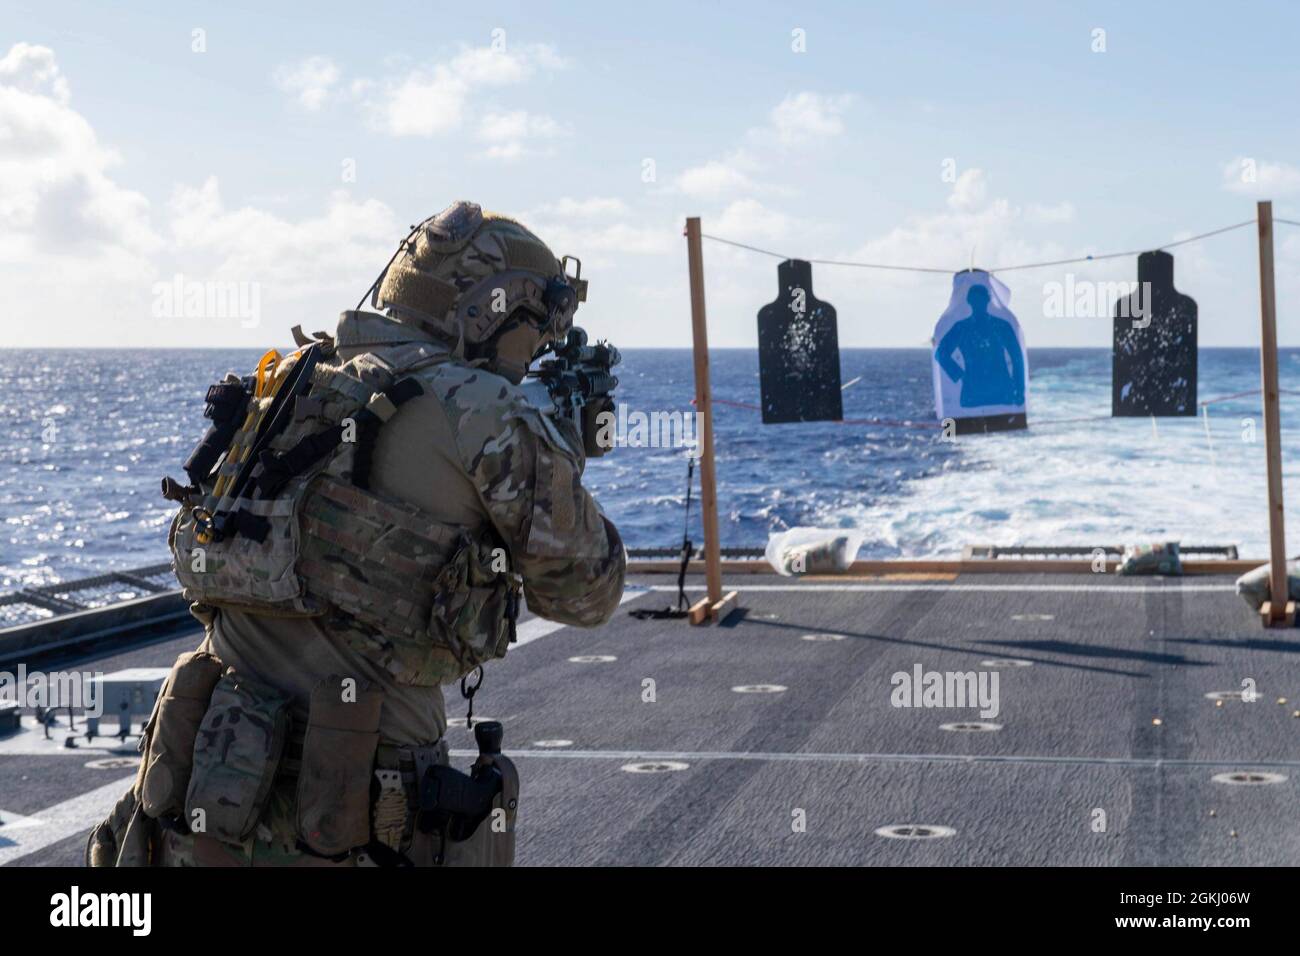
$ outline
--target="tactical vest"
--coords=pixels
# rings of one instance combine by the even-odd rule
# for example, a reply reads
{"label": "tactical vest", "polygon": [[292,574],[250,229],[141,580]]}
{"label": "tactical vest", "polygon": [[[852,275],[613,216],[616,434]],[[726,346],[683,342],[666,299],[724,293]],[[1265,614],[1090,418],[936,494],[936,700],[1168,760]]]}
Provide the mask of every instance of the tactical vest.
{"label": "tactical vest", "polygon": [[514,635],[520,580],[507,568],[508,553],[493,531],[478,532],[439,521],[413,505],[381,494],[369,488],[370,458],[378,431],[403,403],[425,392],[447,355],[421,342],[387,347],[340,362],[327,339],[298,352],[271,369],[269,352],[253,378],[229,378],[209,390],[207,416],[215,423],[186,466],[192,485],[182,489],[170,478],[164,482],[183,503],[168,535],[175,569],[187,600],[270,615],[308,617],[344,615],[356,649],[375,657],[402,683],[428,685],[453,681],[486,660],[503,656]]}

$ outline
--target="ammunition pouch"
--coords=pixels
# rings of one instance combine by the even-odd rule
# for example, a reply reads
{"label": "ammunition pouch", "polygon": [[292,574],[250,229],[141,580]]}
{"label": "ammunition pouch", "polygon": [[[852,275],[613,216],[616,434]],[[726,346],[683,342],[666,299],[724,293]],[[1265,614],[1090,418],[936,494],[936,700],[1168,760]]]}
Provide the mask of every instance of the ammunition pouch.
{"label": "ammunition pouch", "polygon": [[223,665],[214,655],[193,651],[178,658],[161,690],[152,715],[142,734],[143,754],[143,769],[140,779],[140,799],[145,814],[152,818],[174,818],[183,813],[192,770],[195,741],[215,688],[222,675]]}
{"label": "ammunition pouch", "polygon": [[143,727],[140,740],[141,762],[134,785],[124,794],[107,818],[92,830],[86,845],[85,858],[86,866],[146,866],[158,864],[163,828],[188,832],[183,815],[192,770],[195,741],[214,689],[223,672],[221,662],[209,653],[195,652],[180,655],[163,684],[151,714]]}
{"label": "ammunition pouch", "polygon": [[203,833],[227,843],[240,844],[253,835],[271,788],[283,750],[289,726],[288,698],[284,694],[231,671],[217,682],[195,738],[192,772],[185,800],[185,821],[191,831]]}
{"label": "ammunition pouch", "polygon": [[333,857],[369,843],[370,837],[371,779],[378,745],[382,692],[365,687],[349,687],[341,677],[331,676],[321,681],[313,690],[297,780],[296,826],[300,842],[316,854]]}
{"label": "ammunition pouch", "polygon": [[93,828],[87,839],[84,856],[84,864],[89,867],[138,867],[154,865],[157,861],[161,835],[156,822],[145,815],[135,787],[126,791],[105,820]]}
{"label": "ammunition pouch", "polygon": [[510,643],[515,640],[521,588],[515,577],[505,569],[505,548],[492,547],[493,539],[475,539],[463,533],[458,538],[455,551],[434,580],[429,629],[435,640],[430,652],[430,664],[437,672],[452,675],[451,680],[460,679],[486,661],[504,656]]}

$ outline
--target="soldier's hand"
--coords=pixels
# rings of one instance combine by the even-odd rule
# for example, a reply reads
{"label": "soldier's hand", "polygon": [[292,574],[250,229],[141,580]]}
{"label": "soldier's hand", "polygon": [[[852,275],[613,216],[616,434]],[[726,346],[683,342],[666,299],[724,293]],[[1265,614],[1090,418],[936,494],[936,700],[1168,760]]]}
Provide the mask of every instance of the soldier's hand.
{"label": "soldier's hand", "polygon": [[600,457],[612,449],[616,438],[614,420],[614,402],[611,396],[602,396],[582,407],[582,442],[586,457]]}

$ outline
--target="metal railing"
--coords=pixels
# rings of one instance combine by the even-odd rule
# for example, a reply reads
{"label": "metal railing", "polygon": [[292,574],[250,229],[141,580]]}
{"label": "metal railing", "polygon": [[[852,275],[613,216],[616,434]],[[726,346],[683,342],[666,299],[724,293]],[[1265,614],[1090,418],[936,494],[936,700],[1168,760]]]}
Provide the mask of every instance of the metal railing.
{"label": "metal railing", "polygon": [[[115,571],[81,579],[27,588],[0,595],[0,629],[31,623],[67,614],[104,607],[141,597],[179,590],[170,563],[160,563],[122,571]],[[962,560],[1087,558],[1102,550],[1110,560],[1117,559],[1123,554],[1124,546],[1013,546],[971,545],[963,550]],[[1237,546],[1181,545],[1179,550],[1182,558],[1237,560]],[[680,559],[681,547],[628,548],[629,557],[636,559]],[[725,547],[720,549],[722,559],[759,560],[765,556],[763,547]],[[702,560],[703,547],[694,547],[691,560]]]}
{"label": "metal railing", "polygon": [[[1121,560],[1125,545],[1059,546],[1017,546],[967,545],[963,552],[963,560],[1031,559],[1036,558],[1048,559],[1057,558],[1088,558],[1102,551],[1108,560]],[[1235,545],[1222,546],[1210,545],[1185,545],[1179,544],[1179,557],[1201,560],[1211,559],[1238,560],[1238,550]]]}
{"label": "metal railing", "polygon": [[28,624],[58,616],[107,606],[136,598],[178,590],[169,562],[121,571],[115,571],[81,579],[27,588],[0,595],[0,628]]}

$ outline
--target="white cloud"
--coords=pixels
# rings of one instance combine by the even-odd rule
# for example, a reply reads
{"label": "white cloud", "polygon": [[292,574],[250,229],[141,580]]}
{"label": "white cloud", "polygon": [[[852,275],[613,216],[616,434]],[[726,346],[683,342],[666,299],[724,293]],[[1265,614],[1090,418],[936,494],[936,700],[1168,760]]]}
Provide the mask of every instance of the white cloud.
{"label": "white cloud", "polygon": [[468,89],[464,81],[440,71],[432,73],[415,71],[398,80],[388,82],[378,97],[367,104],[369,120],[373,126],[393,136],[431,136],[460,128]]}
{"label": "white cloud", "polygon": [[1068,201],[1063,201],[1053,205],[1031,203],[1026,207],[1025,218],[1027,222],[1047,224],[1055,224],[1073,222],[1075,214],[1075,207]]}
{"label": "white cloud", "polygon": [[149,203],[141,194],[119,186],[107,173],[120,161],[116,152],[102,145],[87,120],[69,106],[70,92],[51,49],[19,43],[0,62],[0,230],[6,259],[36,258],[54,251],[122,263],[122,257],[139,257],[155,250],[160,242],[149,224]]}
{"label": "white cloud", "polygon": [[252,207],[228,209],[221,198],[217,177],[210,177],[201,185],[176,187],[169,206],[171,232],[181,271],[202,275],[206,279],[256,282],[266,285],[270,298],[287,300],[304,295],[314,298],[326,293],[355,293],[358,297],[391,252],[403,232],[392,211],[378,200],[356,201],[344,190],[331,194],[324,214],[295,221]]}
{"label": "white cloud", "polygon": [[[975,268],[990,268],[1064,256],[1064,249],[1054,242],[1042,244],[1029,242],[1016,236],[1023,215],[1004,198],[995,198],[978,205],[972,201],[948,212],[911,217],[882,236],[859,245],[842,258],[891,265],[921,266],[956,271],[974,264]],[[881,272],[876,278],[882,282],[910,282],[909,274]]]}
{"label": "white cloud", "polygon": [[639,256],[666,254],[681,250],[681,225],[670,222],[659,224],[625,220],[632,215],[629,207],[620,199],[609,197],[578,199],[566,197],[519,212],[519,219],[543,239],[557,255],[574,255],[582,260],[586,268],[609,269],[617,266],[619,254]]}
{"label": "white cloud", "polygon": [[668,225],[661,227],[636,225],[624,222],[601,224],[560,219],[552,219],[535,215],[523,217],[523,221],[558,255],[575,255],[588,266],[597,264],[609,267],[614,261],[613,254],[650,255],[669,253],[681,246],[680,227]]}
{"label": "white cloud", "polygon": [[759,180],[763,170],[793,147],[806,147],[844,133],[843,115],[854,99],[849,95],[828,96],[805,91],[787,95],[769,112],[769,123],[747,130],[743,137],[744,146],[734,150],[722,160],[710,160],[687,169],[672,181],[671,190],[698,199],[720,199],[741,194],[785,192]]}
{"label": "white cloud", "polygon": [[1300,168],[1284,162],[1273,162],[1238,156],[1222,167],[1222,187],[1233,192],[1263,198],[1294,195],[1300,192]]}
{"label": "white cloud", "polygon": [[[485,47],[466,49],[447,62],[419,67],[400,76],[393,76],[374,81],[353,81],[353,88],[362,93],[364,110],[372,127],[391,135],[431,137],[460,129],[464,125],[474,94],[489,89],[516,85],[540,72],[551,72],[564,67],[565,61],[546,45],[528,45],[501,51]],[[495,144],[500,151],[523,150],[518,139]]]}
{"label": "white cloud", "polygon": [[661,225],[626,221],[633,213],[627,203],[615,197],[592,197],[585,199],[565,197],[521,212],[518,218],[543,239],[557,255],[574,255],[582,260],[587,275],[593,268],[599,271],[618,268],[621,255],[644,256],[662,255],[681,251],[681,225],[667,222]]}
{"label": "white cloud", "polygon": [[710,219],[710,230],[715,230],[721,236],[739,241],[762,239],[775,239],[788,236],[790,232],[790,221],[788,217],[765,206],[753,198],[733,201],[720,214]]}
{"label": "white cloud", "polygon": [[828,96],[806,91],[788,95],[770,113],[770,128],[782,145],[806,144],[811,141],[840,135],[844,130],[842,115],[853,101],[851,95]]}
{"label": "white cloud", "polygon": [[515,159],[529,151],[528,142],[552,139],[561,134],[563,128],[551,116],[531,114],[524,110],[515,111],[487,113],[480,121],[475,137],[489,144],[484,154],[491,158],[504,159]]}
{"label": "white cloud", "polygon": [[587,249],[596,250],[598,255],[613,252],[620,252],[640,255],[668,253],[676,249],[680,241],[680,227],[670,226],[659,228],[620,223],[584,231],[580,234],[573,236],[573,241],[565,246],[565,250],[576,249]]}
{"label": "white cloud", "polygon": [[312,56],[296,63],[277,68],[273,75],[273,79],[279,89],[293,96],[302,107],[310,111],[320,111],[340,77],[340,70],[330,58],[323,56]]}
{"label": "white cloud", "polygon": [[675,178],[673,185],[679,191],[691,197],[711,199],[738,192],[754,190],[756,186],[753,180],[733,164],[714,160],[688,169]]}
{"label": "white cloud", "polygon": [[949,207],[955,210],[970,210],[984,204],[987,194],[987,180],[983,170],[976,168],[969,168],[961,173],[954,182],[952,191],[947,200]]}
{"label": "white cloud", "polygon": [[358,202],[342,189],[331,195],[322,215],[294,221],[254,207],[226,208],[216,177],[208,177],[201,186],[178,186],[169,205],[170,224],[175,250],[186,258],[203,253],[205,268],[215,278],[275,282],[290,291],[352,288],[364,273],[378,271],[376,260],[388,246],[395,246],[402,230],[390,208],[374,199]]}
{"label": "white cloud", "polygon": [[[240,336],[245,344],[279,341],[296,321],[315,328],[328,326],[341,307],[354,303],[406,230],[384,203],[355,201],[342,191],[330,197],[322,214],[293,220],[249,206],[227,208],[214,176],[197,186],[178,187],[165,209],[153,210],[145,197],[120,185],[111,175],[120,157],[100,141],[89,121],[70,106],[71,94],[51,50],[19,44],[0,60],[0,285],[14,305],[6,319],[6,345],[47,344],[51,341],[146,346],[228,343]],[[150,309],[155,284],[181,273],[189,280],[257,283],[266,318],[263,328],[242,330],[240,317],[202,321],[154,318]]]}
{"label": "white cloud", "polygon": [[629,208],[623,200],[615,197],[593,197],[586,199],[577,199],[566,197],[538,206],[531,215],[535,214],[547,217],[558,217],[587,219],[611,216],[623,216],[628,214]]}
{"label": "white cloud", "polygon": [[47,47],[20,42],[14,45],[0,62],[0,84],[25,93],[48,97],[60,104],[67,104],[70,98],[70,92],[66,79],[62,76],[53,51]]}

